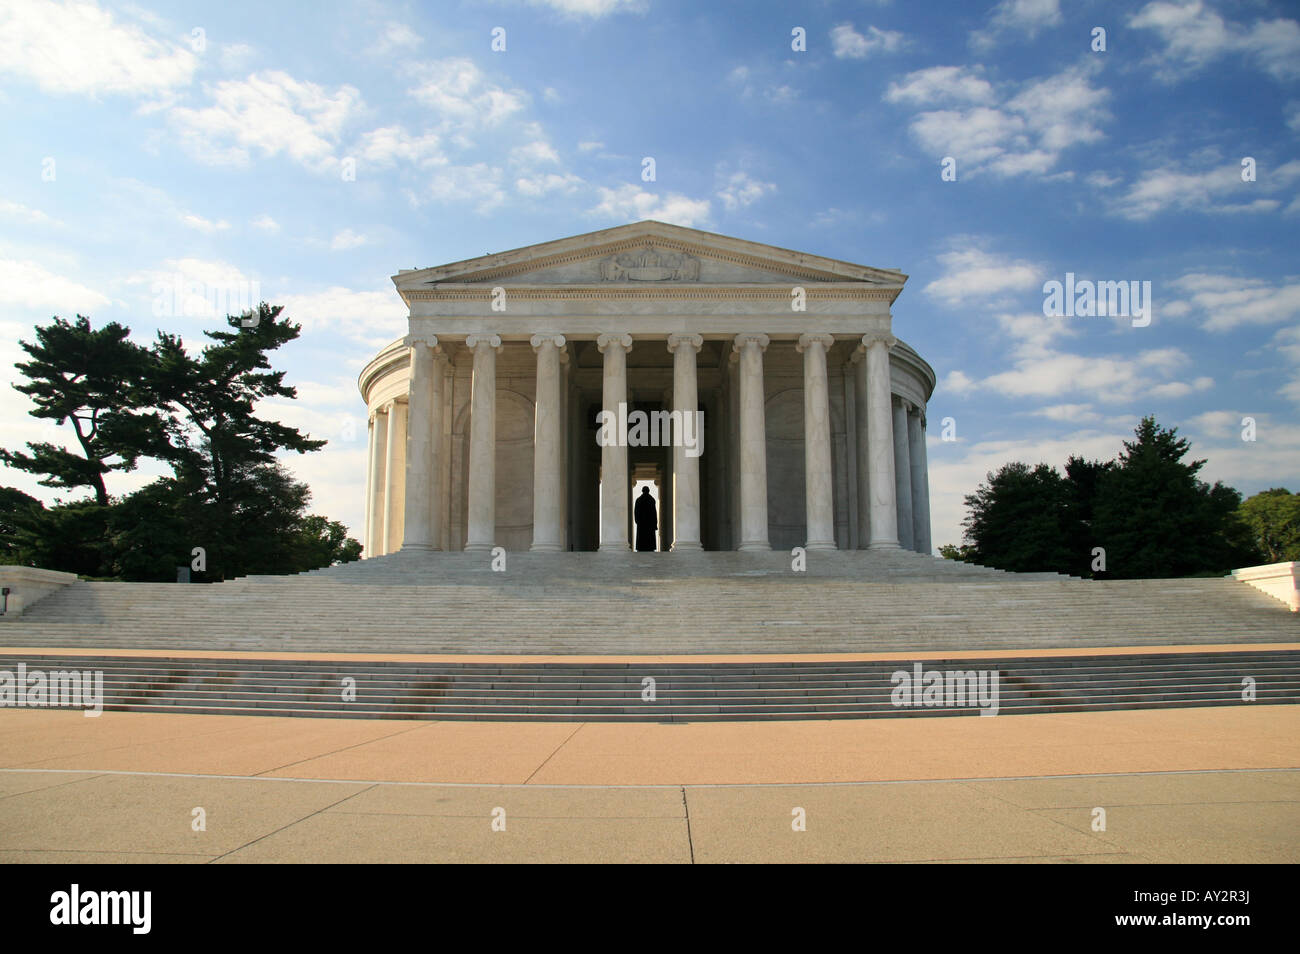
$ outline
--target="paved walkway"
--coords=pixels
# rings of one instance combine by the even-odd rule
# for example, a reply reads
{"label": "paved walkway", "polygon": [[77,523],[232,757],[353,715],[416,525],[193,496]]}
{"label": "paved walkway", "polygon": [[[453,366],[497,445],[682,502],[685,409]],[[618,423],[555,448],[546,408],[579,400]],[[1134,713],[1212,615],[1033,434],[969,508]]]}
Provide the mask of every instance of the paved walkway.
{"label": "paved walkway", "polygon": [[[111,713],[93,719],[72,711],[0,710],[0,861],[909,861],[1300,862],[1300,706],[1239,707],[1026,716],[664,725],[453,723]],[[193,830],[199,808],[207,830]],[[793,830],[800,809],[807,830]],[[1093,828],[1104,808],[1105,831]]]}

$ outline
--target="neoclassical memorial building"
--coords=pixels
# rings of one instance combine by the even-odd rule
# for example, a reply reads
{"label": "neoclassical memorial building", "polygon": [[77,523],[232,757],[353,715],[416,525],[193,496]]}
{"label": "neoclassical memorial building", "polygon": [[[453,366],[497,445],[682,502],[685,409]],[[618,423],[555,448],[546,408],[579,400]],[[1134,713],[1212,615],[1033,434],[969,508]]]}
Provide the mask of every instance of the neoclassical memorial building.
{"label": "neoclassical memorial building", "polygon": [[479,550],[626,550],[630,547],[633,485],[648,480],[658,488],[662,550],[868,549],[905,548],[931,553],[925,408],[936,382],[934,372],[918,353],[894,335],[891,307],[908,277],[896,270],[873,268],[678,226],[645,221],[430,268],[403,270],[392,279],[409,310],[409,334],[376,354],[358,378],[369,419],[365,554],[372,557],[406,549]]}

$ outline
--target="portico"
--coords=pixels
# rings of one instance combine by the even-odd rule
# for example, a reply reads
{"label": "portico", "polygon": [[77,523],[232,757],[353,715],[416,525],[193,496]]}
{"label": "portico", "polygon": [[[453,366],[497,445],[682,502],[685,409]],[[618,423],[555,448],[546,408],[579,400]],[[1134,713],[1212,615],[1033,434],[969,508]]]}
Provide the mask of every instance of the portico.
{"label": "portico", "polygon": [[[898,271],[862,266],[657,222],[642,222],[433,268],[401,271],[393,280],[410,311],[408,335],[384,348],[363,370],[359,383],[370,417],[366,556],[405,550],[629,550],[633,480],[652,479],[659,488],[662,549],[675,551],[720,550],[908,548],[930,553],[925,407],[936,382],[928,363],[895,336],[890,308],[907,279]],[[652,422],[640,431],[628,426],[612,441],[601,427],[602,413]],[[690,447],[689,413],[698,445]]]}

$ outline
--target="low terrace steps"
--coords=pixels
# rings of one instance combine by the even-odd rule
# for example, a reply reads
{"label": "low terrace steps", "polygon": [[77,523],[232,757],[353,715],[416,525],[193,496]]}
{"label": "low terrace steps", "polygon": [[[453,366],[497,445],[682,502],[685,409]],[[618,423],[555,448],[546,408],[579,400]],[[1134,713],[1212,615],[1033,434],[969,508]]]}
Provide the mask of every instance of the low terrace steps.
{"label": "low terrace steps", "polygon": [[1013,574],[901,551],[812,552],[805,573],[792,572],[789,553],[509,553],[505,572],[493,572],[489,554],[406,552],[296,576],[247,578],[209,585],[76,582],[37,602],[21,617],[0,622],[0,643],[7,646],[222,651],[634,655],[910,652],[927,649],[973,654],[986,650],[1269,643],[1300,643],[1300,618],[1279,602],[1231,578],[1096,582],[1049,574]]}
{"label": "low terrace steps", "polygon": [[[974,715],[981,710],[972,698],[966,706],[897,707],[891,700],[895,671],[914,672],[911,660],[696,662],[690,661],[607,663],[364,662],[335,660],[209,659],[79,655],[55,656],[0,654],[0,668],[15,672],[20,661],[30,669],[102,671],[106,711],[280,715],[352,718],[632,722],[823,719],[953,715]],[[1300,650],[1231,651],[1046,657],[930,659],[922,663],[925,670],[997,671],[999,715],[1209,706],[1289,704],[1300,702]],[[1243,679],[1254,680],[1255,702],[1243,700]],[[347,677],[355,681],[355,700],[343,700]],[[654,679],[654,700],[645,699],[646,677]]]}

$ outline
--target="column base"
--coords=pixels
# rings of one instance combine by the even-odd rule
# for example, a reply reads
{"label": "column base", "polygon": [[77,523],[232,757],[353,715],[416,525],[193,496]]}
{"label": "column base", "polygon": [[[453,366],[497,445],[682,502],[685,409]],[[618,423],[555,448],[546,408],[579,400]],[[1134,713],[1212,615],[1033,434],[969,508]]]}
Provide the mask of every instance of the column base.
{"label": "column base", "polygon": [[563,552],[562,545],[549,543],[533,543],[530,547],[530,552]]}
{"label": "column base", "polygon": [[463,550],[466,552],[489,552],[497,546],[493,543],[467,543]]}
{"label": "column base", "polygon": [[601,543],[599,547],[599,552],[631,552],[631,546],[627,543]]}
{"label": "column base", "polygon": [[743,542],[738,548],[739,551],[746,552],[771,551],[770,543],[763,541]]}
{"label": "column base", "polygon": [[703,550],[701,543],[697,542],[679,542],[675,541],[671,546],[669,552],[699,552]]}
{"label": "column base", "polygon": [[436,548],[431,544],[409,543],[404,543],[401,548],[401,551],[431,551]]}
{"label": "column base", "polygon": [[896,541],[872,541],[867,548],[870,550],[902,550],[901,545]]}
{"label": "column base", "polygon": [[803,545],[805,550],[815,550],[822,551],[839,549],[833,541],[809,541]]}

